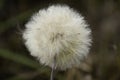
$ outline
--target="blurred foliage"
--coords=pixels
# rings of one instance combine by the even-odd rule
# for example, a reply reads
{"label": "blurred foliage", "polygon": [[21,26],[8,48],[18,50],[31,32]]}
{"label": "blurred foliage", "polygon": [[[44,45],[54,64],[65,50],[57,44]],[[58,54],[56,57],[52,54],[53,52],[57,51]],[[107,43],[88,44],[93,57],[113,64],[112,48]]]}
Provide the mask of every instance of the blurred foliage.
{"label": "blurred foliage", "polygon": [[120,35],[119,37],[120,31],[120,0],[34,0],[36,1],[30,0],[0,0],[0,80],[49,80],[50,70],[50,68],[44,66],[39,64],[29,53],[25,47],[23,43],[22,37],[21,35],[24,28],[25,23],[29,20],[31,15],[36,12],[40,9],[45,8],[48,6],[52,4],[66,4],[80,12],[85,18],[90,25],[91,29],[92,29],[93,45],[91,48],[90,54],[86,60],[82,63],[81,64],[79,68],[75,69],[74,68],[69,70],[63,71],[56,71],[56,73],[55,80],[120,80]]}
{"label": "blurred foliage", "polygon": [[19,63],[23,64],[29,67],[35,68],[39,68],[40,67],[38,63],[30,59],[24,55],[20,55],[20,53],[13,53],[8,50],[2,50],[1,48],[0,52],[0,56],[7,59],[12,60]]}

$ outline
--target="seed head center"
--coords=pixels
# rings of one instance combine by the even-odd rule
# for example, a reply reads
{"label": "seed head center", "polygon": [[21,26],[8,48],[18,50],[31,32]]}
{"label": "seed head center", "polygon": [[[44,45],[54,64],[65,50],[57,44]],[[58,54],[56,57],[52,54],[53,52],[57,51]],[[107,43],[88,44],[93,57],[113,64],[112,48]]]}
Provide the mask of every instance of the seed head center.
{"label": "seed head center", "polygon": [[64,34],[62,33],[56,33],[58,34],[53,33],[50,39],[52,43],[53,42],[56,42],[54,41],[62,39]]}

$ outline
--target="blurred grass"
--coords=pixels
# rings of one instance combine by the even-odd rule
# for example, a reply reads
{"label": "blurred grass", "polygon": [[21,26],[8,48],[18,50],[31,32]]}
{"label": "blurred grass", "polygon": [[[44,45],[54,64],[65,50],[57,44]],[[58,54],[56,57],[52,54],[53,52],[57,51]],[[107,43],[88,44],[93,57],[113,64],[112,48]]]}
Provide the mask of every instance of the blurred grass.
{"label": "blurred grass", "polygon": [[36,69],[40,67],[39,63],[37,63],[37,62],[32,60],[24,55],[21,55],[21,53],[14,53],[8,50],[4,49],[0,49],[0,57],[2,57],[6,59],[11,60],[18,63],[22,64],[29,67],[34,68]]}
{"label": "blurred grass", "polygon": [[16,76],[12,77],[6,80],[30,80],[31,78],[35,78],[34,77],[39,75],[39,72],[37,71],[33,71],[35,72],[28,72],[20,74],[19,74]]}
{"label": "blurred grass", "polygon": [[50,73],[50,69],[46,68],[47,67],[42,67],[42,65],[41,65],[37,62],[31,59],[24,55],[22,55],[19,53],[14,53],[9,50],[4,49],[0,49],[0,57],[4,58],[8,60],[15,61],[13,62],[19,63],[28,67],[36,69],[34,72],[29,72],[22,74],[24,73],[16,75],[12,77],[11,77],[8,79],[6,80],[29,80],[33,75],[33,77],[39,75],[43,73],[47,73],[46,74],[48,77]]}
{"label": "blurred grass", "polygon": [[30,19],[30,17],[33,13],[34,12],[40,7],[36,7],[27,11],[23,12],[20,14],[16,16],[12,17],[6,21],[5,22],[1,22],[0,25],[0,34],[8,29],[12,27],[14,27],[20,22],[21,23],[25,22],[29,17]]}
{"label": "blurred grass", "polygon": [[4,4],[4,0],[0,0],[0,10],[2,8]]}

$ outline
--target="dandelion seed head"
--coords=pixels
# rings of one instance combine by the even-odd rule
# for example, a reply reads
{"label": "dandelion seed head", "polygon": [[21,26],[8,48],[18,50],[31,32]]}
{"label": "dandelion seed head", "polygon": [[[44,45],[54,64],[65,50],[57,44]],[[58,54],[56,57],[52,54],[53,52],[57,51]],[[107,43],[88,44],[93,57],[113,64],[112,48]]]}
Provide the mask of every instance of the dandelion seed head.
{"label": "dandelion seed head", "polygon": [[91,39],[90,34],[91,36],[91,31],[86,22],[83,16],[68,6],[58,5],[54,5],[50,6],[46,9],[39,10],[39,12],[33,15],[30,21],[26,24],[26,28],[23,34],[23,39],[25,40],[25,44],[30,52],[32,56],[36,57],[40,62],[42,64],[52,67],[52,66],[54,63],[54,57],[56,57],[56,67],[62,70],[80,65],[82,59],[83,61],[84,57],[86,57],[89,51],[89,47],[91,46]]}

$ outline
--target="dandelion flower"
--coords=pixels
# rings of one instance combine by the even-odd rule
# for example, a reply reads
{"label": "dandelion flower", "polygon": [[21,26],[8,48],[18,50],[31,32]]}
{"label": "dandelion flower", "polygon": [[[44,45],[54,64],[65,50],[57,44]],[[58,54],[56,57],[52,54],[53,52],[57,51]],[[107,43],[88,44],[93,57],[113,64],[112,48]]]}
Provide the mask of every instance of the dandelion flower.
{"label": "dandelion flower", "polygon": [[91,46],[91,39],[90,34],[91,36],[91,31],[87,24],[86,23],[83,16],[68,6],[58,5],[54,5],[50,6],[46,9],[39,10],[39,12],[33,15],[30,21],[26,24],[26,28],[23,34],[23,37],[25,41],[25,44],[30,52],[32,56],[36,57],[39,61],[42,64],[52,67],[55,61],[56,68],[63,70],[73,67],[78,67],[76,66],[80,65],[82,59],[83,61],[84,57],[86,57],[89,51],[89,47]]}

